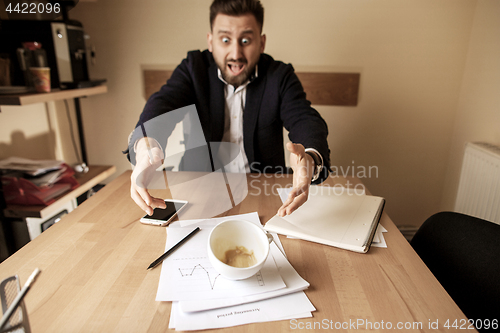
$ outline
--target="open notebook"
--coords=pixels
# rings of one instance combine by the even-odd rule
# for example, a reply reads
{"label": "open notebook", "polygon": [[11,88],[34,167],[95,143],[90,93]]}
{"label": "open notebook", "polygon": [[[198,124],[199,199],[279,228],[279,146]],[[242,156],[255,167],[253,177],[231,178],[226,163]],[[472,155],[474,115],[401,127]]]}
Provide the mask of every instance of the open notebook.
{"label": "open notebook", "polygon": [[363,253],[368,251],[380,219],[385,202],[384,198],[366,195],[359,195],[345,191],[339,191],[339,188],[318,186],[311,188],[308,201],[289,216],[282,218],[276,215],[267,222],[264,228],[269,231],[353,251]]}

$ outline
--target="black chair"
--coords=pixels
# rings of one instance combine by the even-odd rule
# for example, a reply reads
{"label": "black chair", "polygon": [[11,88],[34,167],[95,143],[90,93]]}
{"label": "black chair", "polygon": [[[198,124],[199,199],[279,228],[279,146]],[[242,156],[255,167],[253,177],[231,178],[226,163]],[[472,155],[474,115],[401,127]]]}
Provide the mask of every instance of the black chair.
{"label": "black chair", "polygon": [[[432,216],[424,222],[411,241],[411,245],[438,280],[468,318],[473,320],[479,331],[483,331],[493,320],[500,321],[500,225],[467,215],[451,212],[441,212]],[[489,332],[495,331],[490,327]]]}

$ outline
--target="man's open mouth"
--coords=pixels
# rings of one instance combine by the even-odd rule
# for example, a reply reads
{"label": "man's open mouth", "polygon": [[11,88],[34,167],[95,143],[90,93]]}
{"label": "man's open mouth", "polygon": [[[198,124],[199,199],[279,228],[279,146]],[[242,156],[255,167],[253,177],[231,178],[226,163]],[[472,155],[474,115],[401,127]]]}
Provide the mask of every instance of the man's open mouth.
{"label": "man's open mouth", "polygon": [[229,69],[230,72],[235,76],[237,76],[242,73],[245,67],[245,64],[243,63],[228,63],[227,65]]}

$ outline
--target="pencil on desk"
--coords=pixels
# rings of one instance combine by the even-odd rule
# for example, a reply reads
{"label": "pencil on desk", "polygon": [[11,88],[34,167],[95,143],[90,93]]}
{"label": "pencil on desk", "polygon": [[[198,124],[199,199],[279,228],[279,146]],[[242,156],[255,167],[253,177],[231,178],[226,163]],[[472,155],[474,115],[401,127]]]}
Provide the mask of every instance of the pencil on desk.
{"label": "pencil on desk", "polygon": [[197,227],[186,236],[157,259],[152,263],[149,265],[147,269],[153,268],[157,266],[160,263],[169,255],[179,247],[186,241],[199,231],[200,229],[201,228]]}

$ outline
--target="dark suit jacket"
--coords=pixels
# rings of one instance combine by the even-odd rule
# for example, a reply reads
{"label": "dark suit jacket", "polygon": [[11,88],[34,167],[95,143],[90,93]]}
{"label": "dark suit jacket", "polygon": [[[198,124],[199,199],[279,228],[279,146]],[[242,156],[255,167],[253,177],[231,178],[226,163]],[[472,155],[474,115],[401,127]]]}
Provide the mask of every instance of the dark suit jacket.
{"label": "dark suit jacket", "polygon": [[[288,130],[290,140],[295,143],[300,143],[307,148],[314,148],[320,152],[324,160],[323,180],[328,174],[330,163],[327,139],[328,132],[327,125],[318,112],[311,107],[302,86],[291,65],[276,61],[270,55],[262,54],[258,64],[258,76],[247,87],[246,103],[243,116],[244,147],[252,172],[264,171],[269,172],[281,171],[285,169],[285,163],[283,141],[283,126]],[[207,51],[191,51],[174,72],[166,84],[148,100],[137,124],[137,129],[147,121],[167,112],[193,104],[196,106],[206,142],[220,142],[223,136],[225,109],[224,84],[218,77],[216,64],[211,53]],[[171,134],[176,122],[183,119],[175,119],[157,129],[161,133],[158,141],[162,144],[166,143],[163,137]],[[140,129],[133,136],[131,142],[143,135]],[[130,156],[131,161],[135,161],[135,157]]]}

